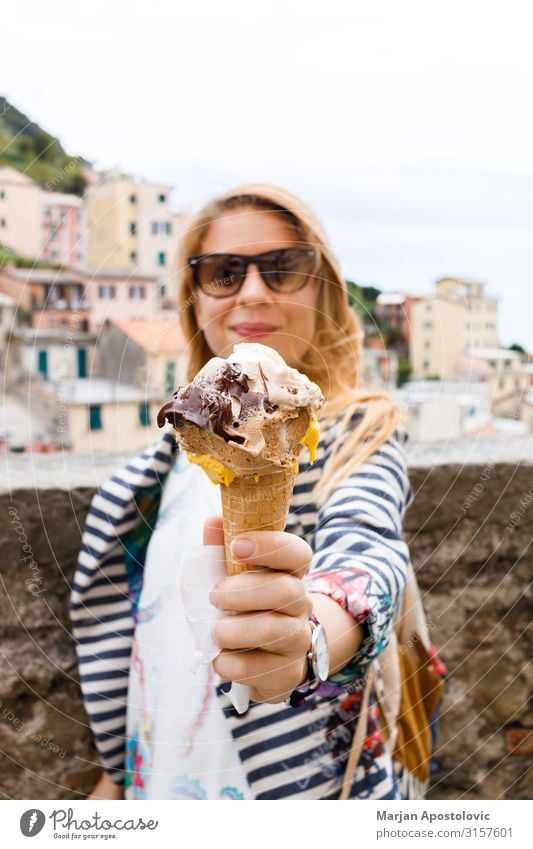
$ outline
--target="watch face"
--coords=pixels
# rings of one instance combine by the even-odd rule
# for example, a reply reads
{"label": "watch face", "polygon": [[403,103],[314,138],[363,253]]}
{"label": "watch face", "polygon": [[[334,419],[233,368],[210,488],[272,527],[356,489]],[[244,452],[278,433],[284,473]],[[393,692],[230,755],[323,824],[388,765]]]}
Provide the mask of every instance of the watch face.
{"label": "watch face", "polygon": [[329,673],[329,650],[325,631],[323,627],[319,626],[317,630],[316,639],[316,674],[320,681],[323,682],[327,680]]}

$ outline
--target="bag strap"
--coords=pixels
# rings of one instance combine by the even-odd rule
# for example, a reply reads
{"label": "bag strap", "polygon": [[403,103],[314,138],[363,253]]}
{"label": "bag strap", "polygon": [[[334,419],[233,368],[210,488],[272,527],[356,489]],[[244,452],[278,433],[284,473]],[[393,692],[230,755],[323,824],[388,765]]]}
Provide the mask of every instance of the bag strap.
{"label": "bag strap", "polygon": [[341,792],[339,796],[339,800],[348,800],[354,774],[363,748],[368,721],[369,698],[374,678],[374,667],[371,666],[367,675],[367,683],[363,693],[359,717],[354,732],[344,776]]}

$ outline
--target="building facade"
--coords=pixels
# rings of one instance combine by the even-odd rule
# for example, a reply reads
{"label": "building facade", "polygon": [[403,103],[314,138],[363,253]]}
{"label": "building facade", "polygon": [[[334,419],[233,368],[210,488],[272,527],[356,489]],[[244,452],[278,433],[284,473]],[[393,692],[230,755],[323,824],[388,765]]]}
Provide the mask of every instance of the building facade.
{"label": "building facade", "polygon": [[102,376],[135,386],[146,391],[153,397],[157,397],[163,402],[171,397],[177,387],[186,383],[187,354],[185,341],[179,319],[158,319],[141,320],[118,320],[100,332],[98,349],[100,366]]}
{"label": "building facade", "polygon": [[171,208],[171,187],[161,184],[136,181],[127,175],[112,172],[101,176],[101,180],[90,188],[86,196],[88,235],[88,265],[99,270],[110,269],[156,278],[161,288],[161,296],[174,298],[175,292],[174,278],[178,237],[183,228],[183,218],[174,214]]}
{"label": "building facade", "polygon": [[41,189],[35,181],[18,171],[10,167],[0,167],[0,245],[6,246],[21,256],[36,259],[40,258],[43,244]]}
{"label": "building facade", "polygon": [[444,379],[456,379],[459,358],[466,349],[474,347],[499,347],[498,324],[498,301],[484,294],[484,284],[452,278],[443,278],[436,282],[435,296],[422,298],[411,306],[410,357],[414,378],[423,379],[428,377]]}
{"label": "building facade", "polygon": [[83,267],[86,261],[86,228],[84,204],[82,199],[73,195],[55,192],[43,191],[41,195],[42,213],[43,241],[41,256],[43,260],[60,265],[69,265],[77,267]]}
{"label": "building facade", "polygon": [[122,320],[155,318],[161,314],[162,306],[162,298],[159,281],[156,277],[117,270],[101,268],[99,269],[88,269],[85,276],[86,284],[86,298],[91,307],[90,316],[90,325],[92,330],[97,331],[106,323]]}

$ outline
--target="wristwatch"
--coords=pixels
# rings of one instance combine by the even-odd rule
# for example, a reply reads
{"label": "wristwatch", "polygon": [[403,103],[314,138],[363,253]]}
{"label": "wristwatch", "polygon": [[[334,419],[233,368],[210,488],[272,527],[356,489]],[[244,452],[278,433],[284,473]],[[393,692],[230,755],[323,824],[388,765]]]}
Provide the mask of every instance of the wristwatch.
{"label": "wristwatch", "polygon": [[324,628],[313,612],[309,617],[312,634],[310,647],[307,653],[308,673],[306,681],[293,691],[287,702],[290,706],[297,707],[303,704],[306,697],[317,690],[327,679],[329,675],[329,651],[326,633]]}

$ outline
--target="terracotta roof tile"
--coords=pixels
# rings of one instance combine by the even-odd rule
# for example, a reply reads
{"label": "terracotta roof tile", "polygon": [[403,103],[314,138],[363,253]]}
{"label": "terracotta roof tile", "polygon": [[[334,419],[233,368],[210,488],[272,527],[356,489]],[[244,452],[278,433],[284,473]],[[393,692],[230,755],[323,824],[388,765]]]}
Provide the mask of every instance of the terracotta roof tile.
{"label": "terracotta roof tile", "polygon": [[179,319],[137,319],[118,321],[112,323],[143,349],[152,353],[179,353],[185,350],[186,344]]}

